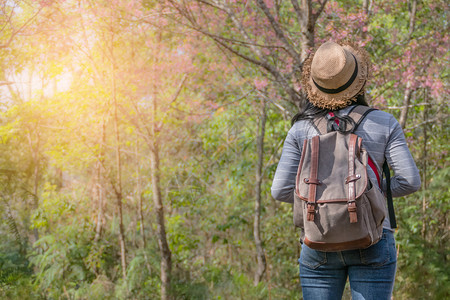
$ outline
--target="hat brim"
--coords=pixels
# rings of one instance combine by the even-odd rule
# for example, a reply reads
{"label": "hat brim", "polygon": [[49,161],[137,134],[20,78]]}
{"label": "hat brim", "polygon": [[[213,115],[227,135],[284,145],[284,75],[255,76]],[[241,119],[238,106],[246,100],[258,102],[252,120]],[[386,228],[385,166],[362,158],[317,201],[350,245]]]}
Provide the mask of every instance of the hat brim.
{"label": "hat brim", "polygon": [[301,82],[304,89],[305,87],[308,98],[308,101],[311,102],[314,106],[325,109],[334,110],[343,108],[355,101],[358,95],[362,94],[369,78],[371,67],[369,55],[363,48],[346,41],[347,42],[336,42],[345,49],[351,52],[355,57],[358,63],[358,73],[353,83],[347,88],[341,92],[334,94],[330,94],[320,91],[313,82],[311,75],[311,65],[315,51],[309,57],[303,64]]}

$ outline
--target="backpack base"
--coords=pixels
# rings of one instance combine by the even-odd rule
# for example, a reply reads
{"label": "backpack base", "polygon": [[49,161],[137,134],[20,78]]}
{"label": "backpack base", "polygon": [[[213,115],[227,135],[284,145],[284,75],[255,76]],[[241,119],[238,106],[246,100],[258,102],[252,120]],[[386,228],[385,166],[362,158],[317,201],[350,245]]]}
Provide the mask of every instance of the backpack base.
{"label": "backpack base", "polygon": [[303,242],[310,248],[316,250],[326,252],[332,252],[350,250],[363,249],[367,248],[373,244],[370,235],[365,236],[367,237],[358,240],[336,243],[314,242],[308,240],[306,237]]}

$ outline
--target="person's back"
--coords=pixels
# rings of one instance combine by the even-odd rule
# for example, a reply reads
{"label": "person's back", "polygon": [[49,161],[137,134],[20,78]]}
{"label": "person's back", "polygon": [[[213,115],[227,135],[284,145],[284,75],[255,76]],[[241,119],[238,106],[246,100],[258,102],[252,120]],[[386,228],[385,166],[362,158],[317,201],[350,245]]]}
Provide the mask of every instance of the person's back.
{"label": "person's back", "polygon": [[[294,118],[292,127],[288,132],[272,186],[272,196],[278,200],[292,203],[294,199],[295,178],[302,153],[302,142],[319,134],[312,122],[317,118],[324,118],[330,110],[338,116],[346,116],[354,104],[366,105],[363,93],[369,69],[366,55],[361,55],[362,49],[355,49],[348,45],[340,45],[333,43],[326,43],[317,50],[319,54],[315,59],[320,61],[315,63],[313,57],[305,63],[302,81],[308,93],[309,102],[305,111]],[[389,299],[393,287],[396,265],[395,242],[388,218],[384,224],[383,238],[376,244],[366,249],[337,252],[326,252],[316,251],[303,244],[300,260],[300,275],[304,299],[340,299],[348,275],[350,281],[353,299],[377,298]],[[362,145],[368,152],[377,171],[367,168],[371,183],[377,187],[383,164],[386,160],[394,172],[391,182],[392,196],[397,197],[406,195],[420,189],[420,175],[407,146],[402,129],[394,117],[386,112],[375,110],[366,115],[354,133],[363,139]],[[330,66],[340,66],[340,70],[329,70]],[[347,56],[339,62],[343,52]],[[345,66],[354,59],[354,65]],[[331,84],[330,88],[319,85]],[[381,189],[386,189],[380,181]],[[346,79],[338,79],[339,75]],[[332,86],[333,82],[338,87]]]}

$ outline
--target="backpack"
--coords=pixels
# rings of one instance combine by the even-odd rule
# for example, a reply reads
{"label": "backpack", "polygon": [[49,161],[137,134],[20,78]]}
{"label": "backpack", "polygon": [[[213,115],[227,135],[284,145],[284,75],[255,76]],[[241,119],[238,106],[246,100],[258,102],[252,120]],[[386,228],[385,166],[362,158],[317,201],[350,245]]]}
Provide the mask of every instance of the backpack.
{"label": "backpack", "polygon": [[[355,106],[347,116],[335,116],[332,112],[325,118],[314,119],[314,127],[319,131],[320,135],[304,141],[302,153],[297,173],[294,200],[294,225],[303,229],[302,240],[310,248],[326,252],[359,249],[364,249],[378,242],[382,236],[383,222],[386,216],[386,209],[384,196],[378,187],[371,182],[367,174],[367,169],[370,158],[367,152],[362,146],[362,138],[353,133],[366,115],[375,109],[364,106]],[[388,194],[390,194],[389,175],[385,172],[388,184]],[[395,227],[395,215],[390,221]],[[389,171],[386,162],[382,169]],[[379,177],[372,161],[374,173]],[[391,217],[391,204],[389,210]]]}

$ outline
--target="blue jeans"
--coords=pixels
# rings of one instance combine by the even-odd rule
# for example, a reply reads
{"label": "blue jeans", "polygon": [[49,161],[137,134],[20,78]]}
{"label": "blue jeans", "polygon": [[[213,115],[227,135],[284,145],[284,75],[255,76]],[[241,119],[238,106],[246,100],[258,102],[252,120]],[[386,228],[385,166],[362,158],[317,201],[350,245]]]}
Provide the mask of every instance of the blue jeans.
{"label": "blue jeans", "polygon": [[357,300],[363,299],[390,300],[393,288],[397,263],[395,241],[392,231],[383,229],[383,235],[381,240],[367,249],[336,252],[323,252],[312,249],[303,244],[299,261],[300,265],[300,277],[303,295],[304,300],[326,300],[341,299],[348,276],[350,284],[352,299]]}

